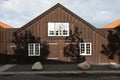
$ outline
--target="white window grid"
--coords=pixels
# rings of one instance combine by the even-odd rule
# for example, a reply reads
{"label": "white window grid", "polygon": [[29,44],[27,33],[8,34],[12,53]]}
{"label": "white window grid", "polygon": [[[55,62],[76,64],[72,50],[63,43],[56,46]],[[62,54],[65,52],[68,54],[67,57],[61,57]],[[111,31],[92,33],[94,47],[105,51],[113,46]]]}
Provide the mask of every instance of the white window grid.
{"label": "white window grid", "polygon": [[90,43],[80,43],[79,48],[80,46],[80,55],[92,55],[92,44]]}
{"label": "white window grid", "polygon": [[38,43],[29,43],[28,46],[28,56],[40,56],[40,44]]}
{"label": "white window grid", "polygon": [[49,22],[48,25],[48,36],[69,36],[69,23],[55,23]]}

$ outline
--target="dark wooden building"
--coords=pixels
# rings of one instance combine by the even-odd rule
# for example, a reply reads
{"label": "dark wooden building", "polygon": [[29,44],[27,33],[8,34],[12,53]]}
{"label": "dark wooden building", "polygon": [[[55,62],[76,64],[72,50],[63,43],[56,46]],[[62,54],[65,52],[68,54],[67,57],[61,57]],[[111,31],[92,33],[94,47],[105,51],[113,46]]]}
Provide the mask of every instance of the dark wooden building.
{"label": "dark wooden building", "polygon": [[[30,31],[33,36],[40,39],[40,45],[38,44],[32,44],[32,43],[28,45],[28,54],[29,56],[33,56],[35,55],[39,56],[45,53],[38,53],[40,52],[39,50],[41,46],[41,44],[46,43],[49,47],[49,53],[47,57],[47,59],[52,59],[62,61],[69,61],[69,59],[65,57],[64,56],[63,51],[64,53],[64,47],[68,44],[66,41],[66,37],[69,36],[70,32],[70,30],[73,34],[76,27],[80,30],[81,34],[80,36],[84,41],[84,43],[80,43],[80,55],[85,56],[87,61],[90,63],[98,64],[99,63],[107,63],[111,61],[113,61],[119,63],[120,63],[119,58],[120,60],[120,57],[118,56],[114,56],[116,57],[112,60],[108,59],[108,57],[103,54],[101,54],[102,46],[108,43],[107,37],[107,33],[108,29],[107,30],[103,29],[98,29],[72,12],[60,4],[57,4],[42,14],[20,28],[16,30],[11,30],[0,28],[0,53],[13,54],[14,54],[14,52],[11,47],[15,47],[14,43],[11,41],[13,38],[12,33],[13,35],[13,32],[21,33],[25,33],[26,31]],[[34,51],[34,55],[33,53]],[[36,52],[37,51],[39,52]]]}

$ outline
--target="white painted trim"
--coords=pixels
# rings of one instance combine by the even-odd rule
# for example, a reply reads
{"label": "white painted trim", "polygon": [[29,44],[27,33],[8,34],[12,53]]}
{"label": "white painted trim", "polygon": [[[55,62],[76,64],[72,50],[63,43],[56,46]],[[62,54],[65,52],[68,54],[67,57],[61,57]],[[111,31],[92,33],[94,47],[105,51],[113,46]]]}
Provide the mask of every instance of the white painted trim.
{"label": "white painted trim", "polygon": [[[40,45],[39,43],[29,43],[28,46],[28,56],[40,56]],[[38,44],[39,46],[38,45],[39,49],[39,54],[35,54],[35,45]],[[30,50],[31,52],[30,47],[31,49],[30,45],[34,46],[33,47],[33,54],[29,54],[31,53]]]}
{"label": "white painted trim", "polygon": [[[86,43],[80,43],[79,45],[80,51],[80,55],[85,56],[91,56],[92,54],[92,43],[88,42],[84,42]],[[89,44],[90,44],[90,54],[86,54],[86,45]],[[84,44],[84,48],[85,46],[84,50],[85,52],[81,54],[81,44]]]}
{"label": "white painted trim", "polygon": [[[67,22],[48,22],[48,36],[69,36],[69,23]],[[61,35],[58,28],[61,27],[58,25],[62,24],[60,25],[64,24],[64,27],[63,25],[61,30],[60,28],[61,33]],[[67,35],[63,35],[64,28],[66,31],[67,29]],[[54,34],[53,35],[49,34],[49,31],[54,31]],[[58,31],[58,35],[56,35],[56,29]]]}
{"label": "white painted trim", "polygon": [[52,58],[48,57],[50,58],[46,58],[49,59],[53,60],[57,60],[60,59],[56,57]]}
{"label": "white painted trim", "polygon": [[47,43],[50,45],[58,45],[58,43]]}
{"label": "white painted trim", "polygon": [[16,47],[16,45],[12,45],[9,47],[14,48]]}
{"label": "white painted trim", "polygon": [[65,43],[66,45],[73,44],[77,44],[75,43]]}

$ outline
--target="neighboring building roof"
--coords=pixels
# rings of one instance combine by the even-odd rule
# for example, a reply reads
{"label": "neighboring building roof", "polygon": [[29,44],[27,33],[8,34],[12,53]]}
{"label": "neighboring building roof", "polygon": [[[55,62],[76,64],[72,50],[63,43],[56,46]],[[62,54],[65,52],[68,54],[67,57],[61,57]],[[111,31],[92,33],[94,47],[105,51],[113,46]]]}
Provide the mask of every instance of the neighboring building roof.
{"label": "neighboring building roof", "polygon": [[58,3],[59,4],[57,4],[51,8],[46,11],[42,14],[32,20],[26,24],[17,31],[19,31],[23,30],[33,23],[39,19],[43,17],[55,9],[59,7],[66,11],[66,12],[70,14],[81,21],[82,22],[87,25],[92,29],[98,33],[104,36],[105,35],[98,30],[96,29],[98,28],[96,28],[92,25],[80,17],[73,13],[73,12],[66,8],[62,5]]}
{"label": "neighboring building roof", "polygon": [[0,27],[5,28],[12,28],[12,27],[2,22],[0,22]]}
{"label": "neighboring building roof", "polygon": [[118,20],[114,22],[102,28],[114,28],[120,25],[120,20]]}

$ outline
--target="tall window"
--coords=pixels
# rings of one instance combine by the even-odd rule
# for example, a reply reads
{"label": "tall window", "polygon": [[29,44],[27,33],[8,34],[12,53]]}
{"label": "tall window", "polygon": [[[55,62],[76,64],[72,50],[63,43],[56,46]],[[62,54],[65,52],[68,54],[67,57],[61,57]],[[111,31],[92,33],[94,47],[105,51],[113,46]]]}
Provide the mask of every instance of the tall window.
{"label": "tall window", "polygon": [[50,22],[49,24],[48,22],[48,36],[69,36],[69,23],[54,23]]}
{"label": "tall window", "polygon": [[32,43],[28,44],[28,56],[40,56],[40,44],[38,43]]}
{"label": "tall window", "polygon": [[91,47],[92,47],[91,43],[80,43],[80,55],[91,55]]}

